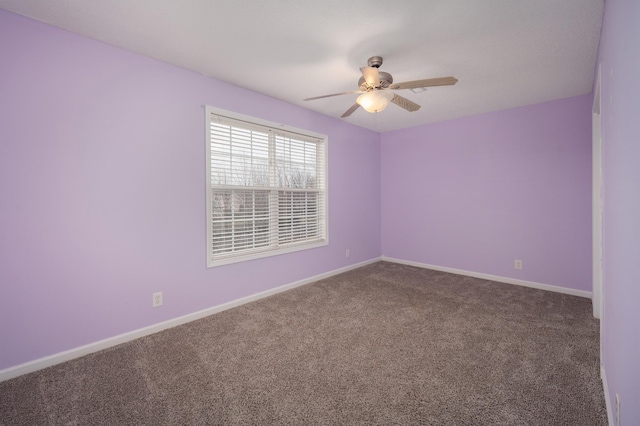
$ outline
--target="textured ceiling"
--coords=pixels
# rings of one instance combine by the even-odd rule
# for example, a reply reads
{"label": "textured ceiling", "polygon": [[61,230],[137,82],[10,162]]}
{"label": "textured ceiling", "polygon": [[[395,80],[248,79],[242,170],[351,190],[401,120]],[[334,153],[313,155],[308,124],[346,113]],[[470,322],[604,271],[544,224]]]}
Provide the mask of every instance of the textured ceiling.
{"label": "textured ceiling", "polygon": [[392,73],[395,82],[454,75],[460,81],[454,86],[438,87],[419,93],[403,90],[397,93],[423,106],[418,112],[408,112],[394,105],[375,115],[360,109],[344,120],[380,132],[584,94],[591,92],[603,10],[603,0],[386,0],[232,0],[102,0],[0,0],[0,8],[170,63],[337,118],[355,102],[355,94],[304,102],[307,97],[356,90],[360,72],[370,56],[383,56],[384,62],[380,70]]}

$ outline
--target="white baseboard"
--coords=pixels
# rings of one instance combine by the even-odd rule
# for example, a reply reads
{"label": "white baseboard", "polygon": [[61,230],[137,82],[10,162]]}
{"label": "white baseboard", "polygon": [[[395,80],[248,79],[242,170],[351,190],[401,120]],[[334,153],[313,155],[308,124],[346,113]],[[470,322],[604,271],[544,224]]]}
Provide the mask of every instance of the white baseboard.
{"label": "white baseboard", "polygon": [[368,260],[324,273],[242,298],[166,321],[92,343],[55,354],[2,370],[0,370],[0,382],[55,365],[133,340],[142,337],[149,335],[220,312],[304,285],[380,261],[381,257]]}
{"label": "white baseboard", "polygon": [[434,270],[483,279],[499,282],[534,288],[544,290],[578,296],[587,298],[591,298],[592,294],[590,291],[585,291],[545,284],[522,280],[469,271],[421,263],[382,256],[382,260],[385,261]]}
{"label": "white baseboard", "polygon": [[604,391],[604,395],[606,407],[607,416],[609,425],[613,426],[615,425],[614,414],[613,410],[612,410],[608,384],[605,370],[604,365],[601,364],[600,368],[600,372]]}

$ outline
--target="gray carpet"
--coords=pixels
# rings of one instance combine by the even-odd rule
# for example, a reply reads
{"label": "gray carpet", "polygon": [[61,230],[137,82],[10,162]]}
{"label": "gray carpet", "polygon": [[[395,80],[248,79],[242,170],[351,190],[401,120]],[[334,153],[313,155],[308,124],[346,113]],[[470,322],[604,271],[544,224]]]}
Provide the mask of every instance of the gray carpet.
{"label": "gray carpet", "polygon": [[474,425],[606,425],[606,414],[599,372],[598,321],[592,318],[591,300],[385,262],[370,265],[31,374],[0,383],[0,425],[161,425],[377,424]]}

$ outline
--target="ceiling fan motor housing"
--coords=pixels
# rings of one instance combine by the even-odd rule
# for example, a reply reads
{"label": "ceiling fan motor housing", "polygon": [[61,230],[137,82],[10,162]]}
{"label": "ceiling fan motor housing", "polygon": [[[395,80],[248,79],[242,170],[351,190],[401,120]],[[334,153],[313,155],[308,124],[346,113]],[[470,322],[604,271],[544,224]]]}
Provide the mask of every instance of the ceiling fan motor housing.
{"label": "ceiling fan motor housing", "polygon": [[358,85],[361,91],[369,91],[377,89],[381,89],[388,88],[393,82],[393,78],[390,73],[379,71],[379,80],[378,84],[374,87],[369,86],[365,81],[364,77],[360,77],[358,81]]}

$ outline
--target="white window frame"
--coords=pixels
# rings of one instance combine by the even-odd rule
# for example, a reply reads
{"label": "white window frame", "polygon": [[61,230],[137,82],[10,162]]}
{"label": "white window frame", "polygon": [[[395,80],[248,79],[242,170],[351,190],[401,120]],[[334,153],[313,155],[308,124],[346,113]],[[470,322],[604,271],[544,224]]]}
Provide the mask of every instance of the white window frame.
{"label": "white window frame", "polygon": [[[329,226],[328,221],[328,138],[324,135],[244,115],[206,105],[205,109],[206,157],[206,178],[207,267],[214,267],[228,264],[315,248],[328,245]],[[249,249],[238,252],[214,253],[213,235],[214,231],[213,193],[215,189],[222,191],[231,187],[240,190],[238,186],[216,185],[212,183],[212,133],[211,128],[213,120],[217,122],[226,121],[235,121],[234,126],[242,129],[245,122],[248,129],[262,128],[269,131],[269,161],[271,165],[275,157],[274,151],[275,137],[283,137],[300,138],[300,140],[313,140],[317,144],[318,154],[317,159],[318,163],[316,171],[318,178],[316,192],[319,196],[318,209],[319,233],[318,238],[308,241],[280,244],[277,237],[272,236],[278,232],[279,215],[278,210],[278,192],[283,190],[290,192],[291,188],[277,186],[270,166],[270,181],[268,185],[260,188],[269,191],[270,208],[269,215],[270,242],[267,247]],[[248,191],[256,187],[247,187]]]}

